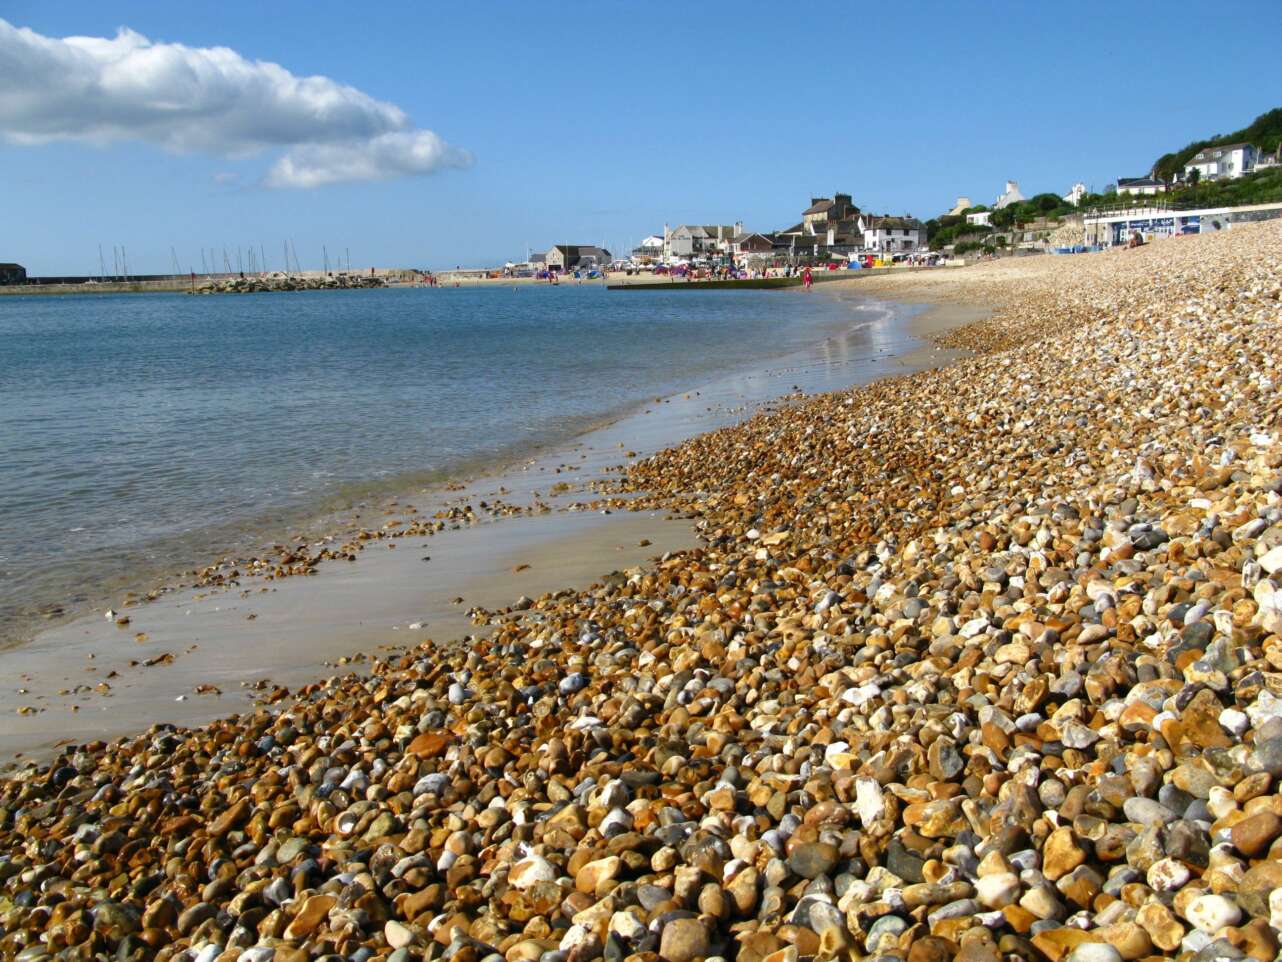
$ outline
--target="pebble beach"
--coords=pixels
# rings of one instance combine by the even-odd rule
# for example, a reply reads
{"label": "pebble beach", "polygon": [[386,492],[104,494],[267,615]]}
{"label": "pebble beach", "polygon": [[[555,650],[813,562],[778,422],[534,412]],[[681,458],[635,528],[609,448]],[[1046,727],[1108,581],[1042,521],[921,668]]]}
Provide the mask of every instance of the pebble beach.
{"label": "pebble beach", "polygon": [[938,347],[966,354],[952,364],[835,393],[790,397],[749,419],[637,461],[599,493],[631,508],[691,518],[700,542],[597,581],[477,614],[478,636],[363,659],[361,671],[314,683],[227,720],[65,748],[52,762],[25,765],[0,779],[0,957],[23,960],[112,958],[196,961],[725,962],[951,962],[1275,959],[1282,927],[1282,432],[1278,361],[1282,332],[1282,224],[1274,222],[1104,254],[1005,260],[954,271],[852,281],[852,289],[910,300],[977,305],[992,315],[938,336]]}

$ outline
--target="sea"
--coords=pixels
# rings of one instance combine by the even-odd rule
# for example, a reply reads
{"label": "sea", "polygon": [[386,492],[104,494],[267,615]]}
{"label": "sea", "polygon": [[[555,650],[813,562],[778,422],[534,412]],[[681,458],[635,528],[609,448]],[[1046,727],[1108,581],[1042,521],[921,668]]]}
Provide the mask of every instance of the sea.
{"label": "sea", "polygon": [[282,540],[301,525],[369,499],[491,469],[567,439],[645,403],[794,353],[852,325],[851,306],[832,297],[768,291],[608,292],[598,285],[552,287],[395,289],[210,296],[154,294],[0,298],[0,648],[23,641],[50,619],[67,617],[118,593],[147,587],[223,556]]}

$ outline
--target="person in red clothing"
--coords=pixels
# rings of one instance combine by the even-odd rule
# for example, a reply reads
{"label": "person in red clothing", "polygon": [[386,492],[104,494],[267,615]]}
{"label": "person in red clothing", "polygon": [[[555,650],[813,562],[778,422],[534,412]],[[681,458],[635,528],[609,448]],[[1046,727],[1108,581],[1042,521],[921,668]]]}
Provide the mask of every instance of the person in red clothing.
{"label": "person in red clothing", "polygon": [[810,290],[812,285],[812,274],[808,265],[803,271],[802,280],[803,278],[803,285],[806,290]]}

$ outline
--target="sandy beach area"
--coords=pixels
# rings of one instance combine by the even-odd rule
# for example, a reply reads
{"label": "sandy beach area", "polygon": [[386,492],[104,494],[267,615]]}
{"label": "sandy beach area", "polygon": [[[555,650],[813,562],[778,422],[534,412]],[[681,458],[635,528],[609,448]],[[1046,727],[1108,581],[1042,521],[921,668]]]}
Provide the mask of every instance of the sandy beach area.
{"label": "sandy beach area", "polygon": [[[875,959],[915,962],[1129,962],[1156,957],[1274,959],[1282,917],[1282,423],[1276,356],[1282,339],[1282,224],[1275,222],[1100,254],[1000,261],[961,270],[856,282],[850,293],[942,305],[914,320],[938,340],[910,364],[870,334],[773,369],[755,391],[742,381],[715,390],[716,420],[695,417],[713,398],[683,398],[694,435],[677,445],[639,413],[624,470],[593,477],[573,498],[628,499],[630,525],[594,534],[629,566],[588,586],[529,595],[558,580],[594,576],[576,563],[527,588],[510,562],[580,551],[572,535],[536,555],[520,547],[471,569],[479,582],[508,581],[465,633],[382,650],[233,717],[78,746],[0,780],[0,955],[34,961],[61,951],[186,962],[465,959],[471,962],[788,962]],[[324,595],[327,561],[312,578],[285,579],[261,616],[281,629]],[[423,586],[361,559],[352,566],[389,585],[400,619],[414,616]],[[673,551],[639,565],[636,545],[664,537]],[[364,553],[408,554],[376,537]],[[659,536],[646,526],[666,516],[683,518]],[[110,629],[129,647],[135,625]],[[338,607],[361,603],[355,582]],[[284,603],[291,580],[309,590]]]}

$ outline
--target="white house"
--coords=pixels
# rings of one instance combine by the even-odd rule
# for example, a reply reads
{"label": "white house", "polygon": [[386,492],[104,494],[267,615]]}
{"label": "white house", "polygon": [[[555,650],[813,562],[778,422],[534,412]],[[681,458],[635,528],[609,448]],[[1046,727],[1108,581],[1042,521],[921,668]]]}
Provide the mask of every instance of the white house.
{"label": "white house", "polygon": [[633,260],[643,263],[650,263],[660,261],[664,253],[664,238],[659,235],[650,235],[642,239],[632,251]]}
{"label": "white house", "polygon": [[743,224],[740,222],[733,225],[680,225],[674,229],[670,229],[665,225],[663,243],[663,256],[665,261],[672,261],[676,259],[693,259],[728,252],[735,236],[743,232]]}
{"label": "white house", "polygon": [[966,223],[970,225],[987,226],[991,226],[991,211],[981,211],[965,214]]}
{"label": "white house", "polygon": [[861,215],[859,219],[859,228],[863,236],[864,250],[882,252],[893,252],[914,251],[926,245],[926,229],[921,222],[911,217],[900,217]]}
{"label": "white house", "polygon": [[1255,166],[1257,151],[1254,145],[1246,143],[1237,143],[1221,146],[1204,148],[1190,158],[1184,168],[1185,177],[1190,176],[1193,170],[1197,170],[1200,180],[1206,181],[1222,179],[1234,179],[1252,171]]}
{"label": "white house", "polygon": [[1165,192],[1166,186],[1163,182],[1151,176],[1146,176],[1137,178],[1118,178],[1116,188],[1117,194],[1124,195],[1147,196]]}
{"label": "white house", "polygon": [[1081,182],[1076,182],[1068,193],[1061,198],[1066,202],[1074,206],[1078,206],[1083,196],[1087,193],[1086,186]]}
{"label": "white house", "polygon": [[995,209],[1002,209],[1011,204],[1020,202],[1026,199],[1020,191],[1017,182],[1012,180],[1007,180],[1004,192],[999,196],[994,205]]}

